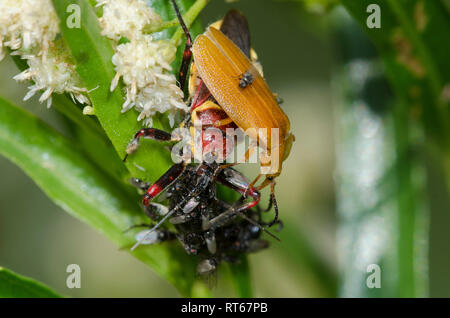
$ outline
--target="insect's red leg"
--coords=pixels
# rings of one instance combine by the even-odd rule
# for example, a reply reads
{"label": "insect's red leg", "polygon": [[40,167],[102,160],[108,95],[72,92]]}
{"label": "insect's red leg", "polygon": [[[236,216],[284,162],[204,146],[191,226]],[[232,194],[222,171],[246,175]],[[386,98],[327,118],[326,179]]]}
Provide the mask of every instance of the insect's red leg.
{"label": "insect's red leg", "polygon": [[181,65],[179,73],[178,81],[181,89],[184,92],[189,65],[192,58],[192,53],[191,48],[193,43],[191,36],[187,27],[183,19],[175,0],[171,0],[173,6],[181,26],[186,36],[186,42]]}
{"label": "insect's red leg", "polygon": [[250,209],[254,207],[259,203],[260,199],[260,195],[259,191],[255,188],[246,180],[244,176],[237,171],[233,169],[229,168],[225,168],[217,177],[217,181],[229,188],[241,194],[241,195],[245,197],[250,196],[253,200],[249,202],[238,207],[236,210],[240,212]]}
{"label": "insect's red leg", "polygon": [[174,181],[182,174],[186,166],[184,162],[180,162],[182,163],[175,164],[163,175],[152,185],[148,189],[146,193],[143,197],[143,201],[144,206],[148,206],[151,200],[164,190]]}
{"label": "insect's red leg", "polygon": [[[241,212],[245,211],[254,207],[259,203],[260,199],[260,187],[254,187],[253,185],[258,178],[251,183],[248,182],[242,174],[233,169],[225,168],[222,173],[218,176],[217,181],[230,188],[240,193],[245,197],[249,196],[254,200],[236,208],[236,212]],[[270,199],[268,211],[273,205],[275,216],[273,220],[267,224],[268,228],[279,222],[278,221],[278,216],[279,214],[278,207],[275,195],[275,182],[272,177],[268,177],[265,181],[267,185],[270,184]]]}
{"label": "insect's red leg", "polygon": [[243,200],[246,193],[253,199],[252,201],[235,207],[233,207],[212,219],[202,225],[203,230],[213,230],[226,224],[231,219],[238,215],[239,215],[251,223],[257,226],[262,230],[277,240],[279,239],[256,221],[246,216],[243,212],[256,206],[260,200],[260,193],[252,186],[249,183],[242,174],[235,170],[230,168],[224,168],[217,177],[216,180],[225,186],[239,193],[244,196],[239,201]]}
{"label": "insect's red leg", "polygon": [[171,134],[162,130],[157,129],[153,128],[143,128],[136,133],[133,138],[128,144],[126,150],[126,154],[123,160],[125,162],[128,156],[128,155],[132,154],[137,150],[139,146],[139,142],[141,138],[145,138],[154,140],[159,141],[172,141]]}

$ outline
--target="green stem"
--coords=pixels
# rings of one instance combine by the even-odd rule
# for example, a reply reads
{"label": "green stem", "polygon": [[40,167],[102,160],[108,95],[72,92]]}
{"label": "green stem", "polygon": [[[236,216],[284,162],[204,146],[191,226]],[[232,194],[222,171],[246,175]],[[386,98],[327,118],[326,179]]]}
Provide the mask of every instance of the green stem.
{"label": "green stem", "polygon": [[446,177],[445,175],[447,187],[447,193],[449,193],[450,195],[450,155],[449,153],[445,153],[443,156],[443,163],[445,171]]}
{"label": "green stem", "polygon": [[405,105],[402,103],[395,108],[394,120],[397,160],[403,162],[398,162],[396,171],[397,175],[397,184],[398,198],[397,202],[398,218],[398,239],[397,243],[398,249],[398,296],[403,297],[413,297],[416,295],[414,267],[414,243],[415,215],[416,210],[415,201],[413,197],[414,187],[411,180],[413,169],[411,160],[403,160],[399,158],[405,158],[405,153],[409,147],[410,137],[410,131],[409,122],[404,119]]}
{"label": "green stem", "polygon": [[[178,19],[174,19],[170,21],[164,21],[161,23],[155,26],[150,25],[146,25],[143,29],[143,33],[148,34],[150,34],[162,31],[169,28],[177,26],[179,24]],[[186,18],[184,17],[183,17],[184,19]]]}

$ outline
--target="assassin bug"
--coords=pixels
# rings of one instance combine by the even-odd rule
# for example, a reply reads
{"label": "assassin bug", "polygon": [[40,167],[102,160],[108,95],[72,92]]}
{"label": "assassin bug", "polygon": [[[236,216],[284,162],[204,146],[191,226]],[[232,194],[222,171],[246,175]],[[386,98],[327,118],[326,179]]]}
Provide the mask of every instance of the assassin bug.
{"label": "assassin bug", "polygon": [[[232,9],[225,17],[219,28],[211,26],[193,42],[175,1],[171,0],[178,18],[187,38],[179,75],[179,87],[184,90],[189,66],[193,55],[194,61],[190,67],[189,93],[191,97],[190,114],[182,124],[190,129],[192,135],[194,135],[196,123],[200,123],[202,127],[201,142],[204,149],[214,143],[216,136],[208,133],[209,128],[219,129],[222,133],[221,138],[226,139],[225,133],[227,128],[241,128],[253,143],[244,156],[247,162],[255,147],[259,146],[266,149],[265,160],[261,160],[261,173],[244,188],[236,185],[240,182],[230,177],[224,185],[238,192],[245,198],[249,198],[253,200],[233,207],[234,212],[228,212],[235,215],[256,206],[260,200],[259,190],[271,185],[270,206],[274,205],[275,217],[269,226],[276,224],[278,217],[278,209],[274,194],[275,178],[280,174],[283,162],[289,154],[294,138],[290,131],[289,120],[277,103],[260,72],[253,72],[251,83],[242,90],[236,78],[256,67],[250,44],[248,24],[244,16]],[[159,221],[155,229],[185,205],[190,200],[206,189],[212,180],[217,179],[222,170],[234,164],[218,165],[211,170],[211,166],[204,162],[197,168],[199,173],[206,176],[197,180],[199,184],[195,185],[183,200]],[[187,165],[186,160],[174,165],[148,189],[143,198],[143,205],[148,207],[153,199],[184,173]],[[145,128],[137,132],[127,147],[125,158],[137,150],[141,137],[161,141],[179,141],[172,138],[171,134],[154,128]],[[226,158],[231,150],[227,142],[223,149],[206,152],[206,156]],[[266,179],[256,188],[256,183],[264,174]]]}

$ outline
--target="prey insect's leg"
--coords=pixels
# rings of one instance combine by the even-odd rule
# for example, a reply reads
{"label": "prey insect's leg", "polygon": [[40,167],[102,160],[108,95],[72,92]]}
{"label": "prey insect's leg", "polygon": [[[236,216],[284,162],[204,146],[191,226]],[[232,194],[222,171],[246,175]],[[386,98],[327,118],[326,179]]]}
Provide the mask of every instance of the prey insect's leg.
{"label": "prey insect's leg", "polygon": [[[274,238],[278,240],[278,238],[263,227],[259,223],[245,215],[244,212],[256,206],[260,200],[260,194],[258,190],[251,186],[244,176],[236,170],[230,168],[226,168],[221,171],[216,180],[225,186],[234,190],[243,195],[240,200],[226,211],[209,221],[203,224],[204,230],[213,230],[224,225],[233,218],[238,215],[255,225]],[[247,203],[243,203],[246,197],[244,195],[250,196],[253,200]]]}
{"label": "prey insect's leg", "polygon": [[179,73],[178,81],[181,89],[184,93],[184,90],[186,83],[187,74],[190,62],[192,58],[192,53],[191,48],[193,43],[191,36],[187,27],[182,17],[178,7],[175,0],[171,0],[173,6],[181,26],[186,36],[186,42],[182,62]]}
{"label": "prey insect's leg", "polygon": [[162,130],[161,130],[154,128],[143,128],[137,132],[133,138],[128,144],[126,150],[126,154],[123,160],[125,162],[128,156],[128,155],[132,154],[138,150],[140,139],[143,138],[150,139],[158,141],[179,141],[177,140],[172,140],[171,134]]}
{"label": "prey insect's leg", "polygon": [[148,189],[142,200],[144,206],[148,206],[151,200],[163,191],[174,181],[182,174],[185,169],[186,165],[183,161],[182,163],[175,164],[154,183]]}
{"label": "prey insect's leg", "polygon": [[260,198],[260,194],[258,190],[254,188],[242,174],[236,170],[229,168],[224,168],[218,176],[217,181],[229,188],[241,194],[245,198],[248,196],[254,199],[248,203],[243,205],[244,209],[249,209],[256,206],[259,202]]}
{"label": "prey insect's leg", "polygon": [[[241,194],[242,196],[240,200],[233,206],[227,211],[216,217],[208,222],[203,223],[204,231],[210,228],[214,229],[223,225],[236,216],[237,213],[243,212],[254,207],[259,203],[260,199],[260,193],[250,186],[248,182],[242,174],[235,170],[230,168],[224,168],[218,176],[216,180],[220,183],[229,188]],[[251,197],[253,200],[247,203],[243,203],[246,197],[245,194]]]}
{"label": "prey insect's leg", "polygon": [[238,215],[252,224],[256,226],[269,235],[280,242],[280,239],[269,231],[267,229],[257,222],[243,213],[245,211],[249,208],[245,205],[237,206],[233,205],[226,211],[209,221],[207,228],[203,230],[213,230],[220,227],[225,225],[231,219]]}

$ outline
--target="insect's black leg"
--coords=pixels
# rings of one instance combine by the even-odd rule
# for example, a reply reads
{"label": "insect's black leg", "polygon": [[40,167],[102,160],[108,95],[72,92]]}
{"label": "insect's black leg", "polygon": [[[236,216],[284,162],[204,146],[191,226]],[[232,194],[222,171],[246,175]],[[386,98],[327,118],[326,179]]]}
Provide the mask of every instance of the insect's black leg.
{"label": "insect's black leg", "polygon": [[[224,168],[218,176],[216,180],[226,186],[238,192],[243,195],[240,200],[226,211],[216,217],[205,224],[204,230],[215,229],[224,225],[231,219],[238,215],[255,225],[274,238],[278,240],[278,238],[263,227],[256,221],[244,214],[246,211],[258,205],[260,198],[260,192],[252,186],[241,173],[231,168]],[[248,194],[253,200],[247,203],[242,203]],[[274,222],[268,223],[272,225],[278,221],[276,218]],[[275,200],[273,204],[277,204]]]}
{"label": "insect's black leg", "polygon": [[[260,193],[252,186],[250,184],[242,174],[235,170],[227,167],[223,169],[216,179],[218,182],[242,195],[241,199],[237,202],[227,211],[216,217],[208,222],[203,223],[204,230],[217,228],[222,226],[238,214],[257,206],[260,200]],[[248,195],[253,200],[244,204],[243,202]]]}
{"label": "insect's black leg", "polygon": [[268,224],[268,227],[270,227],[277,223],[278,223],[278,219],[279,215],[278,207],[274,192],[271,192],[270,198],[271,196],[271,201],[273,204],[275,215],[274,219]]}
{"label": "insect's black leg", "polygon": [[279,215],[278,206],[275,195],[275,181],[273,181],[273,178],[269,177],[268,178],[271,187],[270,192],[270,201],[268,209],[266,211],[270,210],[273,204],[273,206],[275,214],[275,216],[273,220],[266,225],[269,227],[270,227],[279,222],[278,217]]}
{"label": "insect's black leg", "polygon": [[139,144],[141,138],[145,138],[154,140],[159,141],[172,141],[171,134],[162,130],[157,129],[153,128],[143,128],[138,131],[134,136],[132,140],[128,143],[126,150],[126,154],[123,160],[125,162],[128,156],[128,155],[132,154],[138,150]]}
{"label": "insect's black leg", "polygon": [[186,82],[188,69],[192,58],[192,53],[191,48],[193,43],[191,36],[187,27],[183,19],[179,9],[175,1],[176,0],[171,0],[173,6],[181,26],[186,36],[186,42],[181,65],[179,73],[178,80],[181,89],[184,93]]}
{"label": "insect's black leg", "polygon": [[248,196],[254,200],[242,206],[244,209],[249,209],[254,207],[258,204],[260,199],[260,195],[259,191],[254,188],[252,184],[250,184],[248,180],[238,171],[228,167],[225,167],[217,177],[217,181],[229,188],[234,190],[242,195],[246,198]]}

